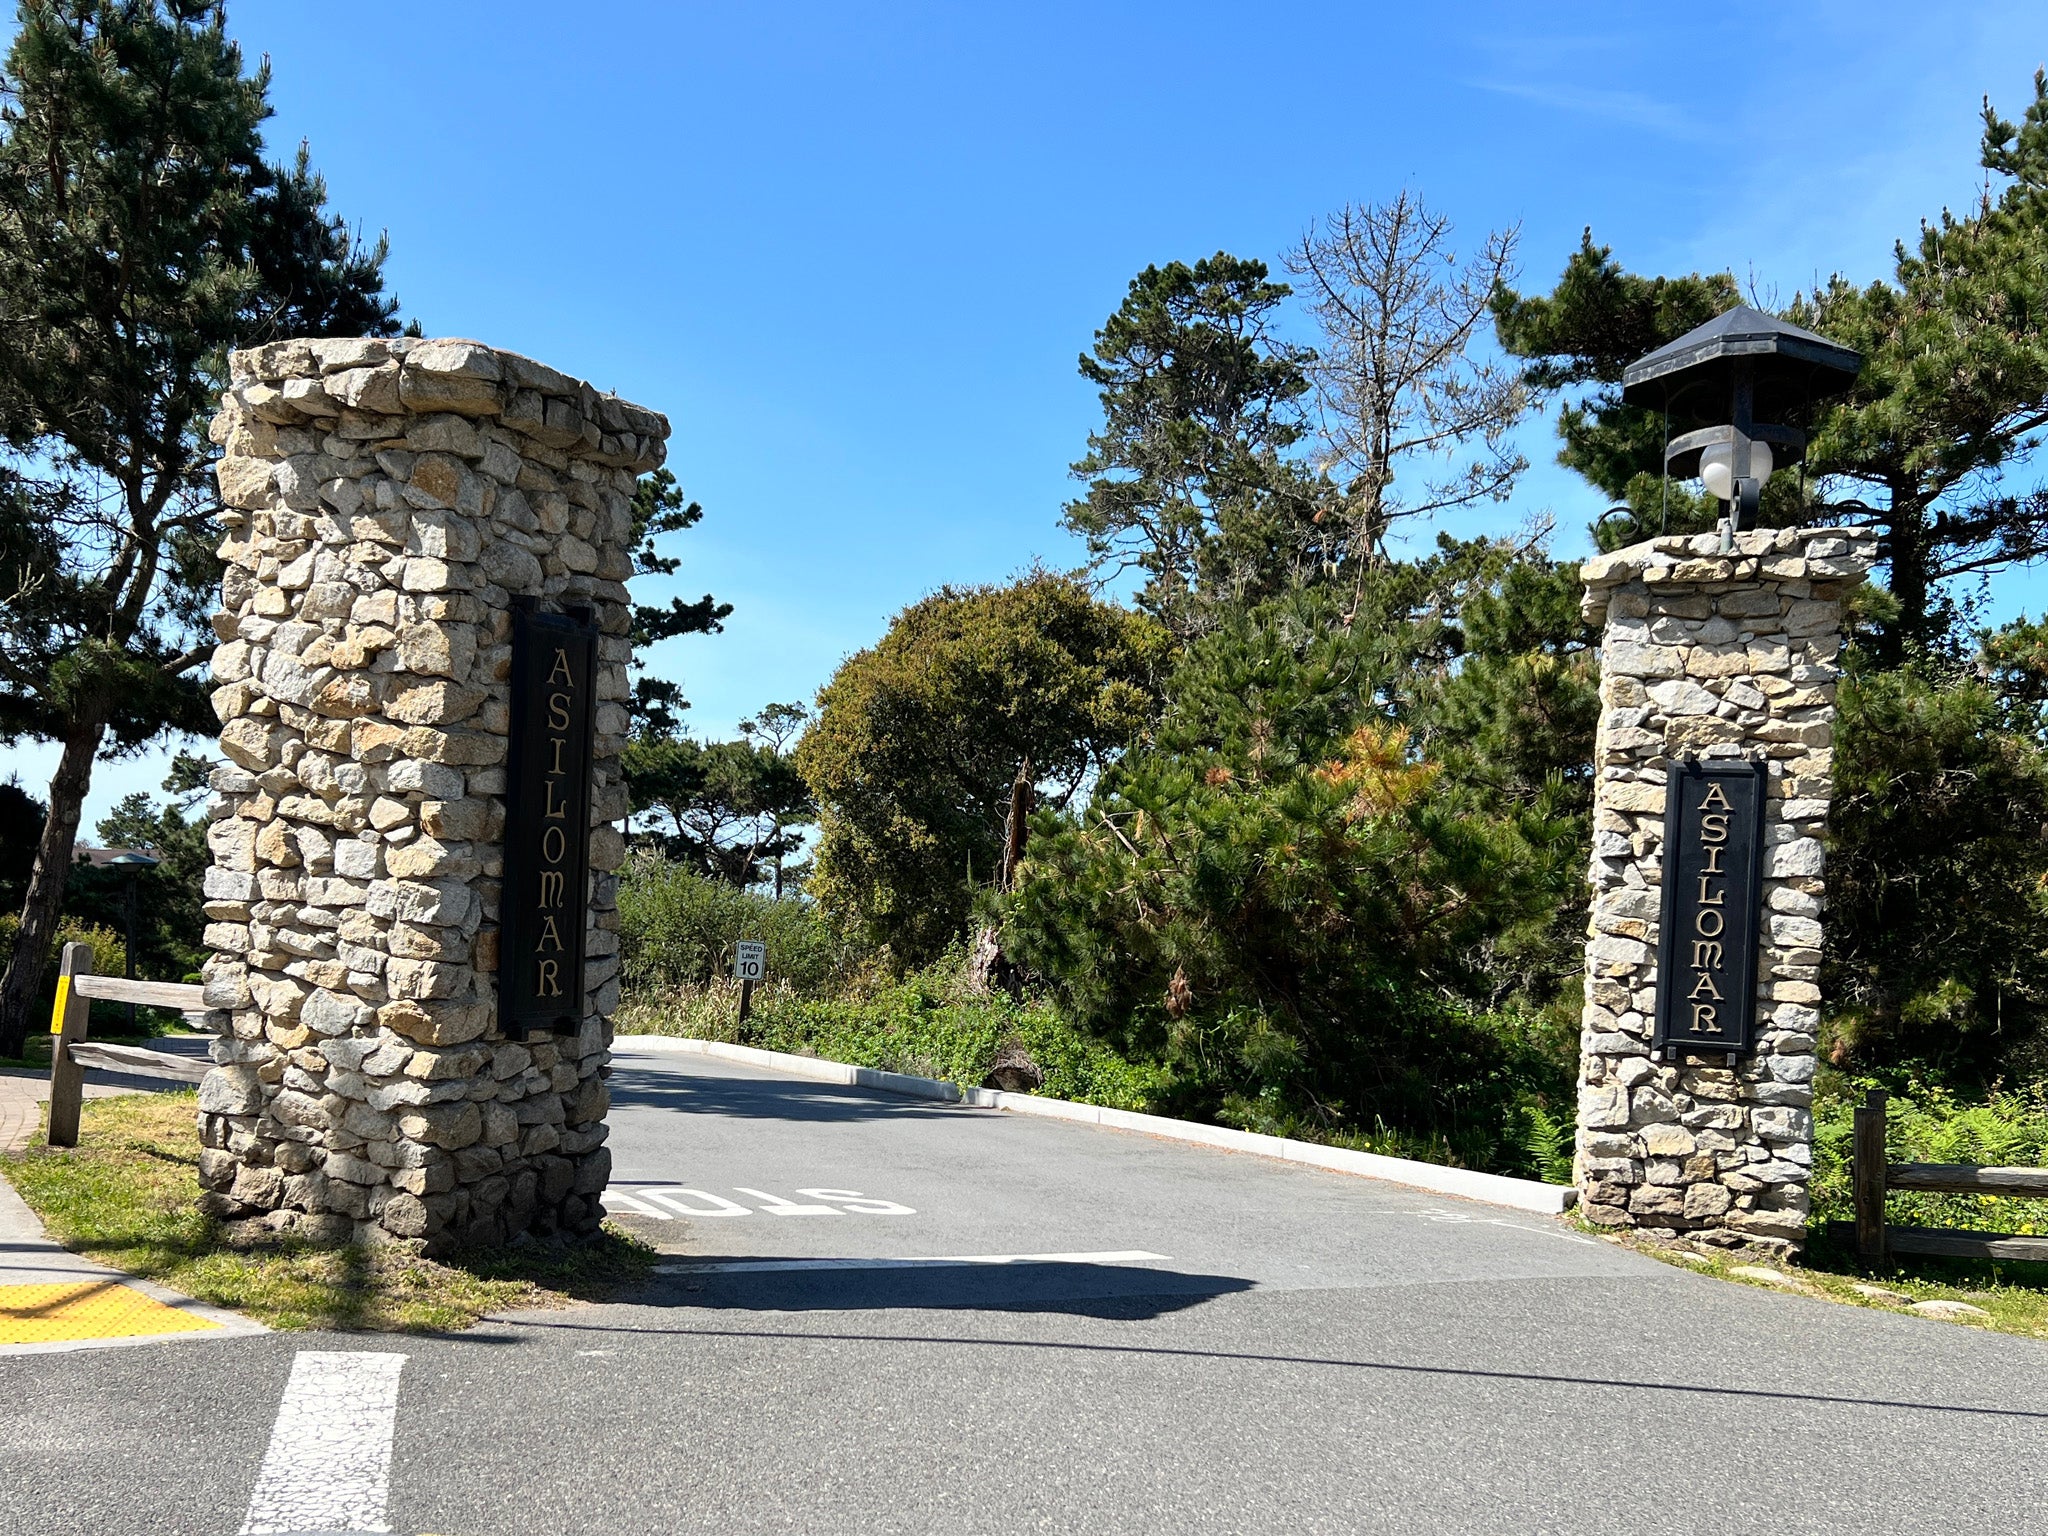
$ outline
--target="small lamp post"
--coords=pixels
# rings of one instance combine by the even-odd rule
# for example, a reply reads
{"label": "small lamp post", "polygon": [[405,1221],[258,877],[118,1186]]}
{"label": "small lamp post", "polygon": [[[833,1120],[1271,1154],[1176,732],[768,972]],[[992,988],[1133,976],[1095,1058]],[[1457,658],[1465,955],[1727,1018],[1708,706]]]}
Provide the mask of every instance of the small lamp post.
{"label": "small lamp post", "polygon": [[1727,506],[1719,525],[1724,549],[1733,548],[1733,535],[1757,510],[1763,485],[1774,469],[1798,462],[1806,446],[1805,434],[1789,422],[1803,418],[1813,402],[1846,391],[1860,370],[1863,358],[1852,350],[1745,305],[1730,310],[1627,366],[1623,376],[1623,401],[1663,412],[1666,419],[1665,475],[1700,479],[1708,492]]}
{"label": "small lamp post", "polygon": [[[107,858],[107,865],[121,871],[125,884],[126,932],[124,962],[124,977],[133,980],[135,973],[135,950],[138,913],[138,876],[142,871],[156,867],[160,861],[149,854],[136,850],[124,849]],[[126,1006],[128,1030],[133,1033],[136,1026],[136,1005],[131,1000]]]}

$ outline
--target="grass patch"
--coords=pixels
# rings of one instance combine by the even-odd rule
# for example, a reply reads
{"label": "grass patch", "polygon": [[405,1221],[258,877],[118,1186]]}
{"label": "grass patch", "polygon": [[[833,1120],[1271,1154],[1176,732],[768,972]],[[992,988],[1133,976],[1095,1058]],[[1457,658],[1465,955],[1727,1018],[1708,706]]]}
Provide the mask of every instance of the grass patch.
{"label": "grass patch", "polygon": [[414,1332],[459,1331],[493,1311],[604,1299],[645,1278],[655,1257],[651,1248],[609,1226],[597,1243],[576,1249],[535,1243],[436,1262],[398,1248],[316,1247],[286,1238],[246,1248],[227,1243],[217,1223],[198,1211],[196,1094],[154,1093],[86,1101],[77,1149],[36,1149],[0,1160],[0,1166],[58,1242],[125,1273],[157,1281],[198,1300],[240,1311],[274,1328]]}
{"label": "grass patch", "polygon": [[[2048,1341],[2048,1265],[2020,1262],[1912,1258],[1896,1260],[1884,1268],[1864,1267],[1846,1245],[1823,1234],[1810,1242],[1799,1264],[1766,1262],[1748,1254],[1609,1233],[1582,1223],[1583,1229],[1677,1267],[1767,1289],[1808,1295],[1844,1304],[1910,1315],[1911,1304],[1934,1301],[1960,1302],[1986,1313],[1933,1319]],[[1781,1277],[1777,1282],[1743,1270],[1765,1270]]]}

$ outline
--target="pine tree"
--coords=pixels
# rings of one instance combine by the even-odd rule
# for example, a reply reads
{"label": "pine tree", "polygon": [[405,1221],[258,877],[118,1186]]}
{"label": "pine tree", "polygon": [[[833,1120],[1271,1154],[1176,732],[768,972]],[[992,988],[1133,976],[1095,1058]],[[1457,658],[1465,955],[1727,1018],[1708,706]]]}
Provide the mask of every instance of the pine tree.
{"label": "pine tree", "polygon": [[211,731],[202,678],[213,642],[204,625],[218,587],[216,497],[206,433],[231,349],[286,336],[391,334],[398,305],[381,293],[384,241],[365,247],[325,207],[325,188],[302,150],[289,167],[265,161],[260,129],[267,116],[268,66],[246,73],[219,4],[190,0],[25,0],[3,68],[6,103],[0,110],[0,433],[13,456],[0,481],[0,736],[62,743],[14,953],[0,988],[0,1053],[18,1054],[62,901],[83,802],[99,752],[135,746],[166,730]]}
{"label": "pine tree", "polygon": [[[702,505],[687,499],[671,471],[661,467],[639,480],[633,501],[633,561],[637,578],[673,575],[681,565],[680,557],[661,554],[655,541],[695,527],[703,517]],[[692,634],[720,632],[733,607],[706,594],[692,602],[674,596],[666,607],[643,603],[634,604],[632,635],[636,669],[645,665],[644,652],[661,641]],[[678,681],[644,675],[635,677],[629,705],[637,738],[650,739],[674,737],[681,730],[681,713],[690,707]]]}
{"label": "pine tree", "polygon": [[1004,902],[1004,948],[1049,982],[1081,1022],[1132,1056],[1166,1061],[1175,1075],[1174,1109],[1276,1133],[1386,1124],[1453,1142],[1457,1156],[1488,1162],[1497,1156],[1520,1073],[1508,1070],[1518,1050],[1474,1023],[1467,997],[1488,989],[1472,964],[1499,935],[1544,926],[1583,864],[1548,851],[1570,841],[1550,792],[1520,806],[1488,807],[1446,780],[1443,763],[1419,752],[1407,719],[1412,678],[1442,669],[1459,645],[1447,599],[1469,571],[1470,549],[1439,560],[1383,567],[1355,592],[1313,587],[1225,617],[1174,669],[1167,712],[1153,739],[1110,768],[1079,815],[1040,813],[1016,891]]}
{"label": "pine tree", "polygon": [[1099,388],[1104,420],[1072,473],[1088,482],[1088,493],[1065,508],[1064,525],[1084,537],[1097,566],[1145,573],[1138,603],[1183,639],[1210,626],[1219,607],[1260,599],[1310,575],[1335,554],[1335,526],[1318,527],[1313,485],[1285,454],[1305,433],[1299,403],[1309,387],[1299,353],[1274,336],[1275,312],[1291,290],[1270,280],[1264,263],[1220,253],[1194,263],[1148,267],[1131,281],[1125,301],[1096,334],[1094,348],[1079,361],[1081,374]]}
{"label": "pine tree", "polygon": [[[1893,277],[1860,288],[1838,277],[1786,307],[1786,318],[1858,350],[1866,360],[1853,389],[1817,415],[1806,466],[1772,477],[1762,508],[1765,524],[1833,521],[1875,524],[1893,609],[1878,622],[1871,643],[1885,665],[1956,641],[1961,610],[1953,583],[2048,555],[2048,492],[2025,475],[2048,418],[2048,138],[2048,75],[2042,75],[2021,123],[2007,122],[1985,105],[1981,161],[1999,182],[1966,217],[1944,212],[1896,250]],[[1494,301],[1498,331],[1507,349],[1535,361],[1530,376],[1543,387],[1591,387],[1561,414],[1562,461],[1634,509],[1635,516],[1601,532],[1603,544],[1641,537],[1669,521],[1675,532],[1704,525],[1715,510],[1695,489],[1661,484],[1662,422],[1655,414],[1620,402],[1618,385],[1624,365],[1741,300],[1732,276],[1721,274],[1649,279],[1628,273],[1588,234],[1550,295],[1530,297],[1503,290]]]}

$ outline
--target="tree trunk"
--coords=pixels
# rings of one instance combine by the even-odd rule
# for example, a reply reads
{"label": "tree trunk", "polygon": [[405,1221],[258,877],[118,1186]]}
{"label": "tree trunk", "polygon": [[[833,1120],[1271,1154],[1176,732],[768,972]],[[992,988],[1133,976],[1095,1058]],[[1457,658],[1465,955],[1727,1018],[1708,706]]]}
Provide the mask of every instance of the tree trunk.
{"label": "tree trunk", "polygon": [[1007,892],[1013,889],[1016,871],[1024,853],[1028,830],[1028,817],[1033,801],[1032,761],[1027,754],[1021,762],[1011,788],[1010,805],[1006,824],[1005,847],[998,889]]}
{"label": "tree trunk", "polygon": [[1928,639],[1928,612],[1931,595],[1927,567],[1926,534],[1923,509],[1909,491],[1894,486],[1882,550],[1888,569],[1888,591],[1898,605],[1898,617],[1882,627],[1876,643],[1881,662],[1889,668],[1903,663],[1911,647]]}
{"label": "tree trunk", "polygon": [[[1034,798],[1031,760],[1028,755],[1021,762],[1011,788],[1003,855],[996,888],[1004,893],[1014,889],[1017,868],[1025,850],[1028,828],[1028,816]],[[978,929],[970,950],[968,973],[969,990],[984,994],[1000,989],[1015,996],[1020,994],[1022,979],[1015,965],[1002,953],[998,929],[990,924]]]}
{"label": "tree trunk", "polygon": [[67,886],[78,829],[96,755],[105,727],[101,719],[75,719],[65,741],[57,772],[51,781],[49,806],[21,916],[15,948],[0,988],[0,1054],[18,1057],[22,1054]]}

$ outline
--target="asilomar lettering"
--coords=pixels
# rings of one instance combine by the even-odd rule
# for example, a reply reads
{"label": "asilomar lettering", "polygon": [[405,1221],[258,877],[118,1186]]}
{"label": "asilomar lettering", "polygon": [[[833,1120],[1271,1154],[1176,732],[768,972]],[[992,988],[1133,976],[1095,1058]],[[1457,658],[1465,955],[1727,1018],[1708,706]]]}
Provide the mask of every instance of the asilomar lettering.
{"label": "asilomar lettering", "polygon": [[500,1018],[505,1027],[577,1028],[583,1005],[583,959],[586,919],[595,631],[569,615],[514,610],[513,703],[501,933]]}
{"label": "asilomar lettering", "polygon": [[1656,1042],[1733,1052],[1747,1049],[1754,1006],[1756,935],[1761,890],[1761,825],[1764,801],[1762,764],[1742,759],[1674,764],[1667,785],[1665,885],[1658,962],[1659,985]]}
{"label": "asilomar lettering", "polygon": [[565,871],[560,867],[567,854],[568,840],[564,824],[568,810],[560,782],[566,772],[563,763],[575,686],[565,650],[557,645],[547,683],[548,770],[546,775],[543,816],[552,824],[543,828],[541,839],[540,897],[541,929],[534,958],[534,996],[553,999],[563,996],[561,962],[566,950],[560,925],[565,893]]}
{"label": "asilomar lettering", "polygon": [[1710,884],[1727,873],[1720,863],[1727,850],[1729,804],[1719,782],[1711,783],[1697,809],[1703,813],[1700,818],[1699,845],[1707,864],[1698,877],[1698,890],[1692,946],[1695,980],[1687,996],[1691,1009],[1691,1027],[1696,1033],[1725,1034],[1718,1020],[1719,1006],[1725,999],[1714,978],[1723,968],[1724,945],[1715,938],[1725,931],[1725,882]]}

